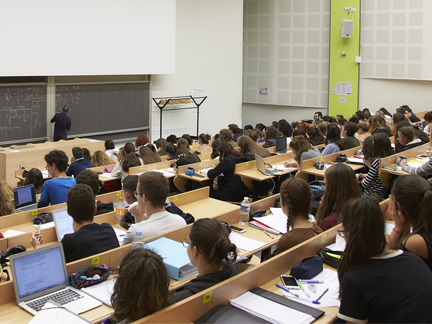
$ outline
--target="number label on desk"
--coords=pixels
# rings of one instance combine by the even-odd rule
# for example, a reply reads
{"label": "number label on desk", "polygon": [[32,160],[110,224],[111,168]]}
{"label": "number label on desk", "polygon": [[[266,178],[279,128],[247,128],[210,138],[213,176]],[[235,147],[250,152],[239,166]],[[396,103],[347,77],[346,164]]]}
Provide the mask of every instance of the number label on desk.
{"label": "number label on desk", "polygon": [[140,170],[144,169],[143,168],[143,166],[140,166]]}
{"label": "number label on desk", "polygon": [[33,210],[32,212],[32,216],[36,216],[38,214],[37,210]]}
{"label": "number label on desk", "polygon": [[200,166],[202,166],[202,162],[200,162]]}
{"label": "number label on desk", "polygon": [[174,196],[173,199],[174,202],[178,201],[178,196]]}
{"label": "number label on desk", "polygon": [[100,260],[99,256],[97,257],[92,258],[92,265],[94,265],[99,264]]}
{"label": "number label on desk", "polygon": [[121,191],[118,191],[117,193],[117,197],[120,197],[121,195]]}
{"label": "number label on desk", "polygon": [[203,297],[203,304],[204,304],[211,301],[212,296],[212,292],[208,292],[210,293],[206,293]]}
{"label": "number label on desk", "polygon": [[327,238],[327,234],[324,234],[321,239],[321,243],[322,243],[326,242]]}
{"label": "number label on desk", "polygon": [[246,167],[250,166],[249,165],[249,162],[246,162]]}
{"label": "number label on desk", "polygon": [[324,161],[323,160],[323,157],[320,157],[320,162]]}

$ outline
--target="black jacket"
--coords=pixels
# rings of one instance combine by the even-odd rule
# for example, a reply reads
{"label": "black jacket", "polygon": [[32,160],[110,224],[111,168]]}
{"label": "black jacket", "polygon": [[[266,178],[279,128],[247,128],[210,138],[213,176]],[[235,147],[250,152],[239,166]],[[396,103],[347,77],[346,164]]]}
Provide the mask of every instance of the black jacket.
{"label": "black jacket", "polygon": [[262,147],[265,148],[273,147],[276,146],[276,139],[273,139],[271,138],[267,140],[266,141],[263,145]]}

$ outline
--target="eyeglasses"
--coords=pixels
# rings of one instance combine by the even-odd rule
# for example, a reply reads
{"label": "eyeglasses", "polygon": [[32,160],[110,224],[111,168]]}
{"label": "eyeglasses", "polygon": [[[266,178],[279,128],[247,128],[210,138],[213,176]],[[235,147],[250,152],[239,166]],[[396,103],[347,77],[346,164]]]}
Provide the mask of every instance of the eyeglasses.
{"label": "eyeglasses", "polygon": [[345,236],[346,231],[344,230],[337,230],[338,233],[343,239]]}
{"label": "eyeglasses", "polygon": [[[190,242],[188,238],[184,238],[182,241],[183,247],[186,248],[190,245],[193,246],[192,242]],[[202,254],[198,247],[196,246],[195,246],[200,254]]]}
{"label": "eyeglasses", "polygon": [[47,170],[49,170],[49,165],[46,165],[45,168]]}
{"label": "eyeglasses", "polygon": [[144,195],[142,193],[135,191],[134,192],[134,196],[137,198],[142,195]]}

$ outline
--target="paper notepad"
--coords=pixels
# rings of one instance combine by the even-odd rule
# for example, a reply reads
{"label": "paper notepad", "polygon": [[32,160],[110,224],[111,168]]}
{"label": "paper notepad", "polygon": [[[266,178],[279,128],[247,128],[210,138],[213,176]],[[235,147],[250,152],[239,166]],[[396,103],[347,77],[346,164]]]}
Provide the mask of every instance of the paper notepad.
{"label": "paper notepad", "polygon": [[286,167],[282,164],[280,165],[272,165],[273,167],[273,169],[282,171],[286,171],[290,170],[295,171],[296,169],[297,168],[290,167]]}
{"label": "paper notepad", "polygon": [[110,174],[112,173],[102,173],[101,176],[114,179],[118,179],[121,177],[115,177]]}
{"label": "paper notepad", "polygon": [[7,230],[7,231],[3,233],[4,238],[8,238],[23,234],[25,234],[25,232],[15,230],[11,229]]}
{"label": "paper notepad", "polygon": [[229,302],[233,306],[265,320],[271,323],[277,323],[304,324],[313,322],[315,319],[310,315],[285,306],[250,292],[247,292]]}
{"label": "paper notepad", "polygon": [[259,249],[267,244],[267,243],[248,238],[238,234],[231,233],[229,236],[230,241],[237,246],[237,248],[251,252],[256,250]]}
{"label": "paper notepad", "polygon": [[111,307],[112,307],[111,301],[111,297],[113,293],[114,289],[114,285],[116,281],[116,278],[115,278],[111,280],[107,280],[95,285],[89,287],[85,287],[80,290],[82,291],[98,300],[107,305]]}
{"label": "paper notepad", "polygon": [[283,212],[281,208],[277,208],[271,207],[270,209],[272,213],[272,215],[271,215],[253,218],[255,219],[261,223],[266,225],[279,232],[285,234],[287,231],[287,217]]}

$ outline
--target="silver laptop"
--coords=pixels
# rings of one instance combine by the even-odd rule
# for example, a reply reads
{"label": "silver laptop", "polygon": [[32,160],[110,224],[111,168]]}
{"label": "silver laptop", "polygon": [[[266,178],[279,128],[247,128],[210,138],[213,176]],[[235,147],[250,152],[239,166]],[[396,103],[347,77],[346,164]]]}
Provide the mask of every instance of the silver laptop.
{"label": "silver laptop", "polygon": [[281,174],[277,172],[277,170],[270,168],[266,168],[266,164],[263,158],[258,155],[255,152],[255,158],[258,171],[259,171],[264,174],[270,176],[277,176]]}
{"label": "silver laptop", "polygon": [[34,315],[50,300],[59,304],[76,314],[78,314],[102,305],[99,301],[75,288],[69,286],[68,281],[68,275],[66,267],[63,249],[61,243],[55,244],[13,255],[10,258],[10,263],[13,276],[13,281],[17,303],[23,309]]}
{"label": "silver laptop", "polygon": [[19,187],[13,188],[14,199],[15,205],[15,209],[19,211],[24,211],[33,210],[38,207],[37,206],[34,184],[30,184],[30,185]]}
{"label": "silver laptop", "polygon": [[74,233],[73,224],[73,219],[67,212],[67,208],[63,208],[61,209],[53,210],[52,213],[54,221],[57,237],[59,243],[63,239],[64,235]]}

